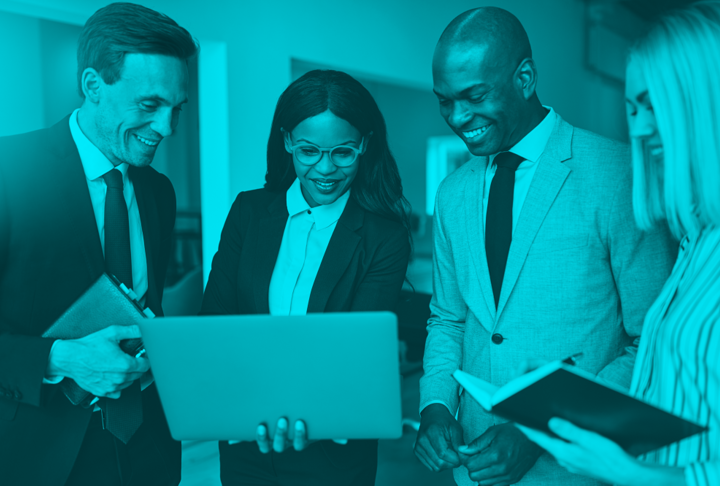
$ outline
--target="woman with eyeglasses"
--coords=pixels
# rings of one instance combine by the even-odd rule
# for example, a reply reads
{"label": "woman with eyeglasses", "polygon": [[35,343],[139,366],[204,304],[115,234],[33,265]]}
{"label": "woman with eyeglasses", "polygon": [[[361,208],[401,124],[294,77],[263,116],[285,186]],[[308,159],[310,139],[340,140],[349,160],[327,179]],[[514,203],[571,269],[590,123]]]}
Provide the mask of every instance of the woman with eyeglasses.
{"label": "woman with eyeglasses", "polygon": [[[384,119],[370,93],[357,80],[342,72],[315,69],[292,83],[282,94],[276,107],[268,143],[266,183],[263,189],[240,193],[230,210],[213,263],[202,306],[202,314],[246,314],[301,315],[313,312],[340,312],[394,310],[407,269],[411,245],[408,218],[409,205],[403,196],[397,165],[389,149]],[[222,485],[286,485],[373,486],[377,467],[377,440],[362,440],[309,442],[303,421],[292,424],[280,418],[271,438],[266,424],[259,424],[256,442],[219,443]],[[295,440],[288,441],[288,427],[293,427]]]}
{"label": "woman with eyeglasses", "polygon": [[675,267],[656,301],[646,315],[630,391],[633,396],[708,428],[703,432],[645,455],[638,460],[608,439],[558,418],[551,419],[548,426],[560,439],[535,430],[522,428],[528,437],[550,452],[562,466],[572,472],[617,485],[720,486],[720,116],[720,1],[702,1],[665,15],[631,52],[627,69],[626,92],[628,122],[633,146],[634,192],[634,211],[639,227],[647,228],[664,220],[681,243]]}

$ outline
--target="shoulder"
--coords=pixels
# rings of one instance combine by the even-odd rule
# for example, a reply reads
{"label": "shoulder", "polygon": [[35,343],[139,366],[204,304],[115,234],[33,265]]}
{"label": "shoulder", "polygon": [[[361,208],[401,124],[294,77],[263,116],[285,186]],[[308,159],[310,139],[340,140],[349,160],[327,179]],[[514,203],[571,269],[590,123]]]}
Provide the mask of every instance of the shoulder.
{"label": "shoulder", "polygon": [[233,202],[231,212],[246,214],[258,214],[258,211],[262,209],[267,209],[276,199],[285,193],[272,192],[264,188],[247,191],[243,191],[238,194]]}
{"label": "shoulder", "polygon": [[[51,161],[58,157],[52,153],[50,141],[51,137],[48,128],[36,131],[4,137],[0,137],[0,170],[4,170],[4,176],[7,177],[24,172],[25,169],[34,171],[37,170],[37,162]],[[14,170],[6,170],[10,168]]]}
{"label": "shoulder", "polygon": [[611,139],[584,129],[573,127],[571,143],[571,158],[563,163],[574,169],[590,171],[600,177],[604,177],[613,179],[630,177],[632,170],[630,145],[620,141]]}

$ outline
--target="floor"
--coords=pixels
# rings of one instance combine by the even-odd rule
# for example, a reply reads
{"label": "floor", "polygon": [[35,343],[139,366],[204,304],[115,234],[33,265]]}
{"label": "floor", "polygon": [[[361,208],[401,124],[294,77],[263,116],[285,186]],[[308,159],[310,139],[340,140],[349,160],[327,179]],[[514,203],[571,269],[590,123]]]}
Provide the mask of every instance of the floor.
{"label": "floor", "polygon": [[[425,486],[454,486],[451,470],[434,473],[426,469],[416,458],[413,452],[416,431],[410,427],[405,427],[403,436],[397,440],[380,440],[376,486],[395,486],[402,485]],[[183,442],[183,466],[181,486],[213,486],[220,485],[219,476],[219,461],[216,442]],[[402,384],[403,416],[413,420],[419,420],[418,410],[419,398],[419,379],[422,371],[406,374]]]}

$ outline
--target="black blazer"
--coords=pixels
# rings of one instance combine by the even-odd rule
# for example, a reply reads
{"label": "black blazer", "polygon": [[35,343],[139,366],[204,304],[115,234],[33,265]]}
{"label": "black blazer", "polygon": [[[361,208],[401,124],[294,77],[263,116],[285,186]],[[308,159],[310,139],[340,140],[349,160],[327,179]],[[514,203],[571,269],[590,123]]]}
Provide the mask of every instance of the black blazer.
{"label": "black blazer", "polygon": [[[66,118],[51,128],[0,139],[0,483],[62,485],[73,466],[93,410],[72,406],[57,386],[42,384],[52,340],[38,337],[104,272],[104,258],[84,172]],[[148,267],[148,289],[146,303],[156,315],[162,315],[161,304],[176,210],[175,194],[169,179],[152,169],[131,167],[128,173],[133,182],[141,219]],[[129,444],[152,439],[159,454],[157,460],[180,482],[180,444],[171,439],[155,388],[152,384],[143,392],[144,424]]]}
{"label": "black blazer", "polygon": [[[408,234],[402,225],[364,210],[351,197],[336,226],[318,271],[308,303],[308,312],[391,311],[395,309],[407,269],[410,250]],[[213,259],[212,266],[202,305],[201,314],[269,314],[269,287],[288,217],[285,193],[273,193],[264,189],[239,194],[231,209],[223,229],[218,251]],[[342,462],[343,456],[371,454],[376,450],[376,441],[352,441],[346,446],[336,445],[329,441],[322,441],[323,446],[334,461]]]}

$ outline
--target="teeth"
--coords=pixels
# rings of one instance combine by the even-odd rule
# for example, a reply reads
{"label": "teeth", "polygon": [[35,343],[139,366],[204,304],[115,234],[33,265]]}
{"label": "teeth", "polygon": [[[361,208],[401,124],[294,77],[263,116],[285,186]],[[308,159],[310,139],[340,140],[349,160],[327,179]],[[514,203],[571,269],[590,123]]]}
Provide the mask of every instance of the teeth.
{"label": "teeth", "polygon": [[329,188],[336,184],[336,182],[332,182],[328,183],[322,182],[316,180],[312,181],[319,186],[323,188]]}
{"label": "teeth", "polygon": [[159,143],[151,141],[139,136],[140,135],[135,134],[136,138],[140,141],[144,143],[149,146],[155,146]]}
{"label": "teeth", "polygon": [[466,138],[471,138],[485,132],[490,125],[486,125],[486,126],[480,128],[472,131],[464,132],[462,133],[464,134]]}

